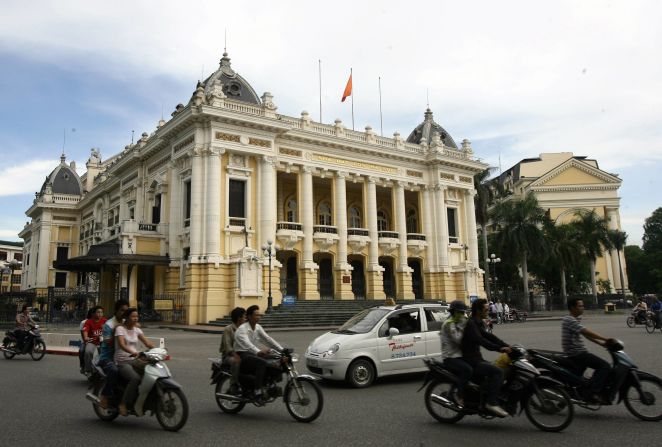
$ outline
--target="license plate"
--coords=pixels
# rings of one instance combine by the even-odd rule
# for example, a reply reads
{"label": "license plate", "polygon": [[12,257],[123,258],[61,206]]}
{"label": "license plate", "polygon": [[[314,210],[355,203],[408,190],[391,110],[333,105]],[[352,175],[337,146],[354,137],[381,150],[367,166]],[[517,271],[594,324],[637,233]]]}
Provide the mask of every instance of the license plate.
{"label": "license plate", "polygon": [[319,364],[317,360],[313,359],[308,359],[307,361],[307,365],[310,366],[314,367],[318,367]]}

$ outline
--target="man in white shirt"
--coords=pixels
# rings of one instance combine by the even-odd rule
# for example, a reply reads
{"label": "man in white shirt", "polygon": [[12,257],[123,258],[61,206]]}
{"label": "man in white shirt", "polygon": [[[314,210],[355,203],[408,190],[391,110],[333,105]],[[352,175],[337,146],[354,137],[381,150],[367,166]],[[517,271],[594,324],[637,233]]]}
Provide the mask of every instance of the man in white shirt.
{"label": "man in white shirt", "polygon": [[262,397],[262,387],[264,383],[265,376],[268,363],[263,357],[267,356],[271,348],[282,350],[282,346],[267,334],[262,327],[258,324],[262,316],[258,305],[252,305],[246,310],[247,322],[243,323],[235,332],[234,351],[238,353],[241,358],[241,371],[247,373],[253,373],[255,376],[255,394],[259,401]]}

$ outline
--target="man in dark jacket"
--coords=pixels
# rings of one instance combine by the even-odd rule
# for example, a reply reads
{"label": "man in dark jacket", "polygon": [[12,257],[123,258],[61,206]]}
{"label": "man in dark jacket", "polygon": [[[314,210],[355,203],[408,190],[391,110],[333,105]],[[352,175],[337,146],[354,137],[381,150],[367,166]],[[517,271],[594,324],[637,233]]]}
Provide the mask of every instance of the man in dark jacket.
{"label": "man in dark jacket", "polygon": [[484,327],[483,321],[488,315],[489,307],[486,299],[478,299],[472,303],[472,314],[466,325],[462,342],[462,357],[474,368],[474,377],[481,379],[486,390],[486,402],[485,409],[499,417],[505,417],[509,414],[498,405],[497,395],[503,380],[503,373],[501,369],[484,360],[480,351],[481,346],[489,350],[507,353],[511,352],[510,347],[496,336],[487,332]]}

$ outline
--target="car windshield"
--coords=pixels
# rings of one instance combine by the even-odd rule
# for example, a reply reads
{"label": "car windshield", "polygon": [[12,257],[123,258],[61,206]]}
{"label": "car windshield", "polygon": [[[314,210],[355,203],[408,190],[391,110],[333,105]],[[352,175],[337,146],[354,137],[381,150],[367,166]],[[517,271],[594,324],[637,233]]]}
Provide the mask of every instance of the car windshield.
{"label": "car windshield", "polygon": [[361,334],[366,333],[373,329],[376,324],[387,314],[392,311],[391,309],[371,308],[372,309],[367,309],[354,316],[339,328],[332,332],[336,333],[351,334]]}

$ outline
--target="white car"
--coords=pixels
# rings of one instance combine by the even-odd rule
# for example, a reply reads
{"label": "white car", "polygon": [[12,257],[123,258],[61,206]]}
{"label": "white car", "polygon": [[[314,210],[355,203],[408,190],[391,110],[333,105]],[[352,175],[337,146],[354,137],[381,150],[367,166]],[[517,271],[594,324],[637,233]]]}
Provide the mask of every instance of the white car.
{"label": "white car", "polygon": [[314,375],[321,378],[333,380],[347,380],[353,387],[367,387],[378,377],[399,374],[426,371],[423,359],[441,356],[440,331],[442,323],[449,316],[447,304],[432,303],[426,304],[419,304],[375,307],[367,309],[354,316],[338,329],[319,336],[310,344],[305,353],[307,369]]}

